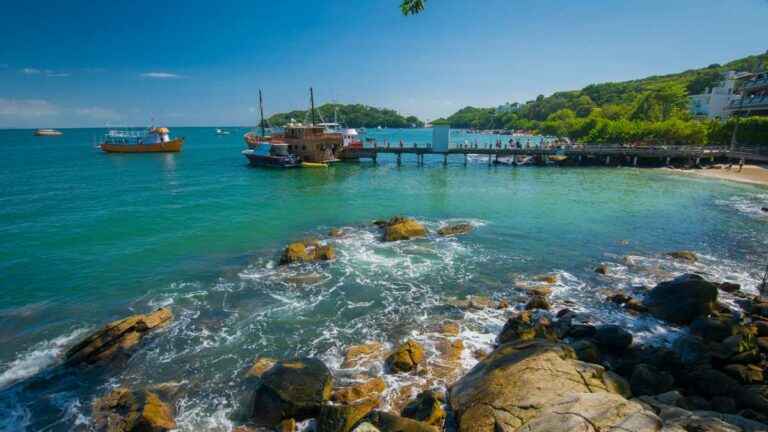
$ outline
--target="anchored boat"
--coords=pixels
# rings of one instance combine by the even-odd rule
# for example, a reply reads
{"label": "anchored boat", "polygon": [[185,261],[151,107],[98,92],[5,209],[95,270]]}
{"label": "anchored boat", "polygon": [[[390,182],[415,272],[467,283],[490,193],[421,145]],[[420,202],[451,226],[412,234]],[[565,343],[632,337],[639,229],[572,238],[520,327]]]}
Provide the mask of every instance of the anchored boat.
{"label": "anchored boat", "polygon": [[98,147],[103,151],[109,153],[147,153],[170,152],[180,152],[184,142],[184,138],[170,138],[170,132],[168,128],[162,127],[154,127],[142,131],[128,130],[111,130],[104,136],[103,140]]}
{"label": "anchored boat", "polygon": [[35,136],[60,136],[64,134],[61,131],[53,129],[37,129],[34,133]]}
{"label": "anchored boat", "polygon": [[301,167],[301,161],[297,156],[290,153],[288,143],[277,141],[266,135],[265,121],[263,113],[263,108],[262,93],[259,89],[260,132],[259,136],[254,132],[250,132],[245,134],[244,138],[248,147],[249,148],[241,152],[249,161],[252,166],[258,166],[284,168]]}

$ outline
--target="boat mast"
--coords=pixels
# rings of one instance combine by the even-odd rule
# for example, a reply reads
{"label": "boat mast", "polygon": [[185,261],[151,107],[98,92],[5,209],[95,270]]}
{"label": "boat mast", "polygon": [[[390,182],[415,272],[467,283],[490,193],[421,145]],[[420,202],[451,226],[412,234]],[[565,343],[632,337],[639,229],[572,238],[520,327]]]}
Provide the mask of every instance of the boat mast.
{"label": "boat mast", "polygon": [[315,126],[316,124],[315,108],[314,101],[313,89],[314,88],[310,87],[310,92],[311,112],[311,118],[312,126]]}
{"label": "boat mast", "polygon": [[259,103],[260,119],[260,123],[261,137],[263,138],[265,137],[264,118],[263,108],[262,93],[261,89],[259,89]]}

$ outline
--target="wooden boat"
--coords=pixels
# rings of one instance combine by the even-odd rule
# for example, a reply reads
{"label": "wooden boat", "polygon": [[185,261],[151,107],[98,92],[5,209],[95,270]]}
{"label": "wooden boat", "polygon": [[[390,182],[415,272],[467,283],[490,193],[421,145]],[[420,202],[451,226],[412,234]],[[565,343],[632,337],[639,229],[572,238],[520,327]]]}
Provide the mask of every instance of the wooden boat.
{"label": "wooden boat", "polygon": [[63,132],[53,129],[37,129],[34,133],[35,136],[59,136],[63,135]]}
{"label": "wooden boat", "polygon": [[101,150],[107,153],[153,153],[180,152],[184,143],[184,138],[175,138],[171,139],[169,135],[170,131],[164,127],[153,127],[145,131],[130,131],[110,130],[105,136],[103,141],[99,146]]}
{"label": "wooden boat", "polygon": [[254,166],[280,168],[286,168],[301,167],[301,160],[295,155],[290,153],[287,143],[273,141],[271,137],[266,135],[265,121],[263,113],[263,103],[261,90],[259,90],[260,133],[250,132],[243,135],[248,148],[241,153],[249,160],[250,165]]}

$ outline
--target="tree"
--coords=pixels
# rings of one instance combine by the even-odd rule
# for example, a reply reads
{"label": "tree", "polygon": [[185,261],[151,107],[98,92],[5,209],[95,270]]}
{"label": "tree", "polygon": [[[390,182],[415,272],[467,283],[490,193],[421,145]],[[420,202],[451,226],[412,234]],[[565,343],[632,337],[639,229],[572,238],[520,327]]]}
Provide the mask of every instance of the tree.
{"label": "tree", "polygon": [[425,7],[426,0],[403,0],[400,7],[403,14],[407,16],[410,15],[414,15],[419,13],[423,11]]}

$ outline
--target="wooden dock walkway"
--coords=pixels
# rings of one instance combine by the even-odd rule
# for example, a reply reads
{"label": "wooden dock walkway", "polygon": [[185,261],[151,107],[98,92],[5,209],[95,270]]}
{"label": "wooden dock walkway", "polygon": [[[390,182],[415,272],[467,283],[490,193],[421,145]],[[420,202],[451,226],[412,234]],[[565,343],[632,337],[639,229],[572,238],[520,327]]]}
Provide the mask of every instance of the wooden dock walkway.
{"label": "wooden dock walkway", "polygon": [[385,145],[375,144],[367,147],[345,149],[340,158],[348,160],[370,159],[376,162],[379,155],[390,154],[395,156],[398,164],[402,163],[403,155],[415,155],[417,164],[423,165],[425,155],[441,155],[445,165],[451,156],[462,155],[466,165],[469,155],[487,156],[489,165],[499,158],[519,156],[531,156],[541,163],[559,159],[568,160],[570,164],[588,163],[592,164],[621,165],[665,164],[669,165],[673,162],[697,164],[725,159],[750,159],[752,155],[743,152],[737,153],[726,147],[702,146],[629,146],[607,145],[568,145],[542,148],[538,147],[522,148],[494,145],[479,146],[467,145],[450,148],[446,151],[438,151],[426,145]]}

